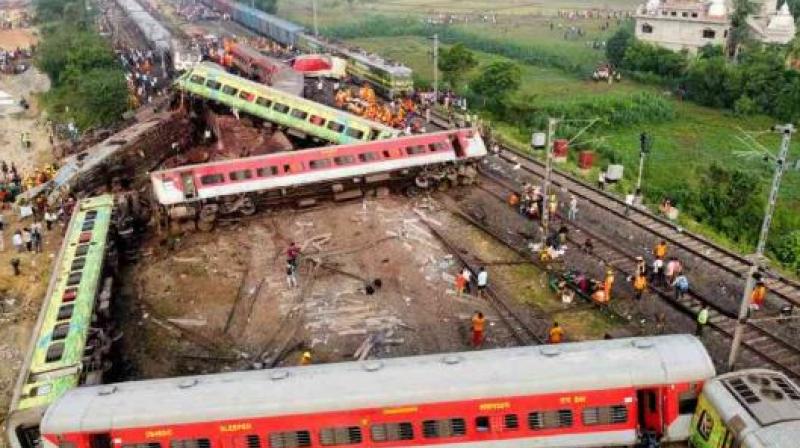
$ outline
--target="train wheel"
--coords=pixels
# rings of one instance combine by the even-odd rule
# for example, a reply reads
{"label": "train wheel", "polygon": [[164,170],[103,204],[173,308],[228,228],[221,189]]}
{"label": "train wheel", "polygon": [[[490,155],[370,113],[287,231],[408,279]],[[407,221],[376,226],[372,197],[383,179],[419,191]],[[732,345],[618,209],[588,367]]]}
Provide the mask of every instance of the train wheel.
{"label": "train wheel", "polygon": [[427,189],[429,186],[429,179],[425,176],[420,175],[415,178],[415,186],[420,189]]}
{"label": "train wheel", "polygon": [[246,196],[242,201],[239,211],[242,215],[247,216],[252,216],[258,210],[252,198]]}

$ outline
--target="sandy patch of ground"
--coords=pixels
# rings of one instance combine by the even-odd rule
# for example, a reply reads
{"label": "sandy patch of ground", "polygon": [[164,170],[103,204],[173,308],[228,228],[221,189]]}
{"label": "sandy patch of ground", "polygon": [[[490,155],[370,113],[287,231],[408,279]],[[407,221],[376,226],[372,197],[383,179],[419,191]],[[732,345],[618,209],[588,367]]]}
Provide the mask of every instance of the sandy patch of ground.
{"label": "sandy patch of ground", "polygon": [[38,44],[38,36],[33,29],[20,28],[15,29],[0,30],[0,49],[8,51],[16,50],[18,48],[27,48],[34,44]]}

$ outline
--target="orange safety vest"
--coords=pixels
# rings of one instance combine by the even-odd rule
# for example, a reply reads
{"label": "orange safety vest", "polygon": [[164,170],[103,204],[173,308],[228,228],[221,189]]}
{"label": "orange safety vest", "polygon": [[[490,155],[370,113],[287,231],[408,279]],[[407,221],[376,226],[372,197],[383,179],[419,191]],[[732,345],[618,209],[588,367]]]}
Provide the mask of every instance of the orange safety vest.
{"label": "orange safety vest", "polygon": [[666,255],[667,249],[666,245],[658,244],[659,245],[655,246],[654,253],[655,254],[657,258],[661,258],[663,259]]}
{"label": "orange safety vest", "polygon": [[484,332],[485,318],[481,318],[476,316],[472,318],[472,330],[475,332]]}
{"label": "orange safety vest", "polygon": [[762,305],[766,297],[766,287],[762,285],[760,286],[756,286],[751,295],[751,302],[758,305]]}
{"label": "orange safety vest", "polygon": [[637,275],[634,280],[634,289],[638,290],[640,291],[645,289],[647,284],[646,278],[642,275]]}
{"label": "orange safety vest", "polygon": [[560,327],[554,327],[550,329],[549,334],[549,342],[552,343],[558,343],[562,342],[563,336],[563,329]]}

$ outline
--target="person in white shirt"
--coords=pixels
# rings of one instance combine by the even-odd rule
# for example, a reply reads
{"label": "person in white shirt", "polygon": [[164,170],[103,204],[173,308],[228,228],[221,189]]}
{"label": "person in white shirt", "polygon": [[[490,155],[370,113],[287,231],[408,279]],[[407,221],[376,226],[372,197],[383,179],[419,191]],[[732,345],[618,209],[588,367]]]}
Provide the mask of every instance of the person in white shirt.
{"label": "person in white shirt", "polygon": [[488,273],[483,266],[481,267],[477,276],[478,296],[482,298],[484,294],[484,291],[488,285]]}

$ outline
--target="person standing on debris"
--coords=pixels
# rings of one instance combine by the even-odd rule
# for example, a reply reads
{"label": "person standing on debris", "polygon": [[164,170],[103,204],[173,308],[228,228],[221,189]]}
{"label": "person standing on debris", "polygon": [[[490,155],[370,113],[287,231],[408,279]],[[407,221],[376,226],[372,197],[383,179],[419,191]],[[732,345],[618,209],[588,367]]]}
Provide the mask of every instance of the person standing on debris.
{"label": "person standing on debris", "polygon": [[286,274],[287,284],[289,288],[296,288],[298,285],[295,266],[290,262],[286,262]]}
{"label": "person standing on debris", "polygon": [[611,294],[615,278],[614,275],[614,271],[612,267],[608,267],[606,273],[605,279],[603,283],[605,298],[606,302],[609,302],[611,298]]}
{"label": "person standing on debris", "polygon": [[23,242],[22,234],[20,230],[17,230],[12,237],[12,244],[14,247],[17,253],[21,253],[23,250],[24,240]]}
{"label": "person standing on debris", "polygon": [[760,310],[763,306],[766,298],[767,290],[766,286],[762,280],[758,280],[756,285],[751,294],[750,303],[750,310],[756,311]]}
{"label": "person standing on debris", "polygon": [[477,276],[477,286],[478,290],[477,294],[479,298],[483,298],[485,289],[488,285],[488,273],[483,266],[481,267]]}
{"label": "person standing on debris", "polygon": [[568,212],[567,217],[569,221],[575,221],[578,210],[578,204],[576,196],[571,194],[568,207]]}
{"label": "person standing on debris", "polygon": [[598,188],[602,190],[605,190],[605,186],[606,180],[605,172],[601,171],[600,172],[598,176]]}
{"label": "person standing on debris", "polygon": [[295,242],[291,242],[289,247],[287,249],[286,254],[287,258],[287,262],[292,265],[295,270],[298,266],[298,261],[300,253],[300,249]]}
{"label": "person standing on debris", "polygon": [[22,240],[25,246],[27,252],[33,251],[32,250],[32,238],[31,234],[30,229],[26,227],[27,228],[23,228],[22,233]]}
{"label": "person standing on debris", "polygon": [[10,263],[12,267],[14,276],[19,276],[20,274],[20,270],[19,268],[20,264],[20,259],[15,257],[10,260]]}
{"label": "person standing on debris", "polygon": [[550,329],[548,335],[548,343],[553,344],[558,344],[563,341],[564,331],[559,325],[558,322],[554,322],[552,327]]}
{"label": "person standing on debris", "polygon": [[302,366],[304,366],[312,364],[312,356],[310,352],[306,350],[302,353],[299,364]]}
{"label": "person standing on debris", "polygon": [[633,284],[635,295],[636,300],[641,300],[643,294],[647,287],[647,280],[645,274],[638,274],[634,277]]}
{"label": "person standing on debris", "polygon": [[689,283],[687,278],[684,274],[679,274],[672,283],[671,285],[675,290],[675,300],[678,301],[682,299],[683,295],[687,293],[689,289]]}
{"label": "person standing on debris", "polygon": [[697,337],[703,337],[704,329],[708,322],[709,316],[709,305],[704,305],[702,309],[698,312],[696,320],[696,331],[695,333]]}
{"label": "person standing on debris", "polygon": [[659,259],[663,260],[666,258],[667,252],[667,245],[666,241],[662,240],[654,247],[653,252],[654,256]]}
{"label": "person standing on debris", "polygon": [[463,269],[461,274],[464,279],[465,285],[465,289],[467,293],[467,294],[471,294],[471,279],[472,273],[469,268],[465,266]]}
{"label": "person standing on debris", "polygon": [[484,338],[485,319],[482,312],[476,311],[473,316],[471,321],[472,325],[472,348],[479,348],[482,346]]}
{"label": "person standing on debris", "polygon": [[650,282],[655,286],[663,286],[664,282],[664,264],[663,259],[659,258],[655,258],[653,261],[652,267],[650,275]]}
{"label": "person standing on debris", "polygon": [[52,225],[56,222],[58,217],[56,213],[55,213],[50,209],[48,208],[45,212],[44,218],[46,224],[46,228],[48,232],[52,230]]}
{"label": "person standing on debris", "polygon": [[31,240],[33,249],[32,250],[37,253],[41,253],[43,244],[42,245],[41,224],[37,223],[32,224],[31,235]]}
{"label": "person standing on debris", "polygon": [[465,287],[466,281],[464,277],[461,273],[458,273],[455,277],[455,288],[456,294],[459,298],[463,295]]}

